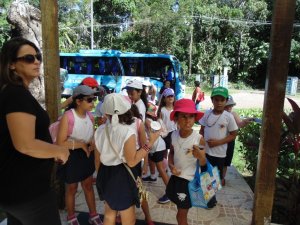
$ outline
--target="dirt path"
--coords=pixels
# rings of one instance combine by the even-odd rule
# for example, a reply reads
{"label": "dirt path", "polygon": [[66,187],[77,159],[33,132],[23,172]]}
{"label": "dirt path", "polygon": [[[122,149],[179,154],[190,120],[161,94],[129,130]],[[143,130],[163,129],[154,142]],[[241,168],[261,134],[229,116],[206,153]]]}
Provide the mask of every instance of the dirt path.
{"label": "dirt path", "polygon": [[[243,109],[252,108],[263,108],[264,100],[264,91],[248,90],[250,91],[240,91],[236,93],[231,94],[234,100],[237,104],[236,104],[235,108]],[[210,97],[210,93],[205,93],[205,100],[201,103],[201,107],[203,110],[208,109],[212,107],[212,105]],[[285,96],[294,100],[300,107],[300,97],[298,96]],[[287,109],[291,109],[291,107],[287,99],[285,99],[284,108]],[[191,96],[186,94],[186,98],[191,98]],[[276,104],[276,103],[277,102],[273,103]]]}

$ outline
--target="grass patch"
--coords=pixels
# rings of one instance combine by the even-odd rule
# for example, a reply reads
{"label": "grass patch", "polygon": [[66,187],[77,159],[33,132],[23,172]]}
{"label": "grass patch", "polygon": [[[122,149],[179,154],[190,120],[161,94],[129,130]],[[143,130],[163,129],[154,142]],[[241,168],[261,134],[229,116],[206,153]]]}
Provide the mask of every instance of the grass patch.
{"label": "grass patch", "polygon": [[242,156],[242,155],[238,150],[240,147],[242,143],[238,140],[238,137],[235,142],[235,147],[232,163],[238,171],[239,171],[242,175],[245,169],[245,165],[246,163]]}
{"label": "grass patch", "polygon": [[233,158],[232,163],[234,166],[243,177],[253,192],[254,192],[255,184],[255,178],[251,172],[247,170],[245,166],[246,164],[246,162],[242,155],[238,150],[242,144],[238,139],[238,136],[235,142],[235,149]]}

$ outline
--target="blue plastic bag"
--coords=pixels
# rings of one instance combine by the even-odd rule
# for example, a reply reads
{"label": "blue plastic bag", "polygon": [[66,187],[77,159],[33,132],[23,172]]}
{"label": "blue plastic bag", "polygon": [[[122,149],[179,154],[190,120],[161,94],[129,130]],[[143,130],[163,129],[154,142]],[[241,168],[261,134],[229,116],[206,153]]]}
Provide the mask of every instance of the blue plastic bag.
{"label": "blue plastic bag", "polygon": [[205,208],[209,208],[208,204],[215,196],[216,192],[222,188],[220,183],[220,179],[219,172],[217,167],[212,167],[212,166],[207,160],[207,170],[208,171],[199,173],[199,162],[197,159],[197,162],[195,174],[194,179],[188,183],[188,187],[192,206],[196,207]]}

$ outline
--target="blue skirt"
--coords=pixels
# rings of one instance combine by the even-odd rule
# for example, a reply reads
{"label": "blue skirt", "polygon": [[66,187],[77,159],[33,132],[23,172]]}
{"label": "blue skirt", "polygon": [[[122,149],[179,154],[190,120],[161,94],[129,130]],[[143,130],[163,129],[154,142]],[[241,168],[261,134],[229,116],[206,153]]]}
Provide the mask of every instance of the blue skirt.
{"label": "blue skirt", "polygon": [[[104,200],[108,204],[110,208],[117,211],[121,211],[127,209],[133,205],[140,206],[137,187],[133,179],[123,164],[115,166],[106,166],[101,164],[98,172],[97,177],[96,185],[100,200]],[[136,179],[137,176],[137,172],[135,168],[131,168],[131,169]]]}

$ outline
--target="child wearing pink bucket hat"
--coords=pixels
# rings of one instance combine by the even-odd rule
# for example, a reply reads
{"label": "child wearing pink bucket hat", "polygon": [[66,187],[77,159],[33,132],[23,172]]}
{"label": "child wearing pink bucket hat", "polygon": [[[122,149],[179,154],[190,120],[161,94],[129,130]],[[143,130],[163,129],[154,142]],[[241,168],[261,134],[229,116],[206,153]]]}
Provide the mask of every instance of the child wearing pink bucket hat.
{"label": "child wearing pink bucket hat", "polygon": [[[205,141],[198,131],[193,130],[194,123],[202,117],[203,113],[196,110],[195,103],[190,99],[181,99],[175,102],[174,109],[169,117],[176,122],[179,128],[171,134],[171,146],[168,160],[172,175],[166,189],[166,193],[169,199],[176,204],[178,211],[176,216],[178,224],[187,224],[187,220],[188,210],[192,207],[188,188],[188,184],[194,177],[194,172],[195,174],[197,160],[199,160],[202,172],[207,170],[205,153],[204,149]],[[211,207],[215,207],[215,202],[212,202]]]}
{"label": "child wearing pink bucket hat", "polygon": [[192,100],[191,102],[190,99],[179,99],[181,100],[176,101],[174,107],[174,108],[170,115],[170,119],[173,121],[175,120],[175,116],[176,112],[180,112],[190,114],[195,114],[195,121],[201,120],[200,119],[204,114],[203,112],[197,111],[195,104]]}

